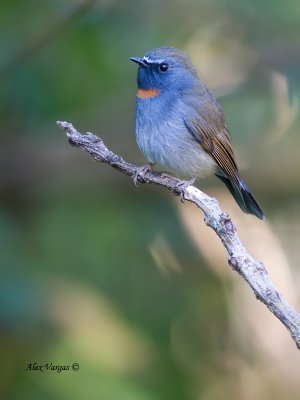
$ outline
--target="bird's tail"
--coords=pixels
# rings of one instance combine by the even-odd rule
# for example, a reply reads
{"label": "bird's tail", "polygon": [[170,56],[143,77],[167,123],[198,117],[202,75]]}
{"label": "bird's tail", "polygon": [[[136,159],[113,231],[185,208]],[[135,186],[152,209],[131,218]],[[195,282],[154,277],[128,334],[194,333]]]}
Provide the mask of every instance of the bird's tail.
{"label": "bird's tail", "polygon": [[215,175],[223,181],[233,196],[240,208],[247,214],[252,214],[262,220],[265,218],[263,212],[247,186],[242,179],[238,176],[238,186],[230,180],[230,178],[217,174]]}

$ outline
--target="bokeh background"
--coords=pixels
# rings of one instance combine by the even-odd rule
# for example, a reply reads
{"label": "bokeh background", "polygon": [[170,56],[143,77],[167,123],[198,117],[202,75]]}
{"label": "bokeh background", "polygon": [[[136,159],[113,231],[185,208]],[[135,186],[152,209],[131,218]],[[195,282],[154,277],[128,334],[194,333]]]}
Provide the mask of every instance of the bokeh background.
{"label": "bokeh background", "polygon": [[[105,166],[98,165],[87,155],[69,146],[64,135],[55,125],[56,120],[70,120],[80,131],[92,131],[100,135],[108,146],[128,160],[142,165],[145,161],[135,145],[134,120],[136,66],[128,61],[129,56],[139,56],[153,47],[172,45],[188,51],[201,76],[221,102],[229,125],[242,174],[260,202],[267,216],[266,223],[242,214],[222,184],[214,178],[197,183],[203,190],[219,199],[223,209],[230,212],[249,251],[265,263],[274,282],[293,306],[300,310],[299,240],[300,236],[300,120],[298,108],[300,89],[300,12],[299,1],[255,0],[140,0],[76,1],[2,0],[0,6],[0,262],[0,399],[94,400],[135,400],[300,399],[300,356],[287,331],[253,295],[247,285],[227,265],[225,252],[216,237],[205,225],[200,211],[159,188],[144,185],[137,189],[130,179]],[[41,372],[25,371],[29,363],[63,365],[79,364],[79,371]]]}

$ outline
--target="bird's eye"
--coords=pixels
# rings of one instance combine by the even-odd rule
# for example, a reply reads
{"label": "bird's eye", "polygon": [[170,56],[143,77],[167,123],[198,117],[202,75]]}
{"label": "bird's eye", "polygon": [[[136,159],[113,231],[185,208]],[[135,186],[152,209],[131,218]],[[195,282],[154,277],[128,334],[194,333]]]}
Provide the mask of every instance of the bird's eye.
{"label": "bird's eye", "polygon": [[161,72],[166,72],[168,70],[169,66],[168,64],[164,63],[163,63],[159,65],[159,68]]}

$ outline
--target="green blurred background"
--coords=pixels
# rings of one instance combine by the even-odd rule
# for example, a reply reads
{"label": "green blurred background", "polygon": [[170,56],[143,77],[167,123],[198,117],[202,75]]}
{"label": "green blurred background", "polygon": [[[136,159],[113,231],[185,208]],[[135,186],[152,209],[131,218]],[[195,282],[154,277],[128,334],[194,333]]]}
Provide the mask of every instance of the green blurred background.
{"label": "green blurred background", "polygon": [[[261,203],[267,217],[265,224],[242,214],[224,187],[214,179],[198,182],[202,189],[219,199],[222,207],[233,215],[242,238],[253,255],[264,261],[275,283],[294,306],[300,308],[299,294],[300,180],[300,121],[298,107],[300,88],[300,6],[297,0],[206,0],[78,1],[2,0],[0,6],[0,188],[1,192],[0,229],[1,278],[0,283],[0,399],[70,399],[133,400],[300,399],[300,359],[296,347],[283,327],[253,296],[246,284],[228,268],[221,244],[203,223],[201,212],[191,205],[181,203],[170,194],[152,186],[135,187],[130,179],[105,166],[98,165],[87,155],[69,146],[64,135],[55,125],[56,120],[70,121],[80,130],[98,133],[108,146],[129,161],[140,164],[145,162],[135,143],[134,120],[136,66],[128,61],[129,56],[140,56],[153,47],[172,45],[188,51],[201,76],[219,99],[224,109],[243,176]],[[42,372],[25,371],[29,363],[65,365],[79,363],[80,371]]]}

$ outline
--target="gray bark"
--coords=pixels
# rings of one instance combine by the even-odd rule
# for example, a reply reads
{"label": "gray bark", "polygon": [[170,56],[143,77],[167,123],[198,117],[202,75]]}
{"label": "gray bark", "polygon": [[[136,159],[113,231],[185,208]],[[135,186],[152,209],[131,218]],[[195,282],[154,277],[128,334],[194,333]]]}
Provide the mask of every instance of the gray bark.
{"label": "gray bark", "polygon": [[207,226],[213,229],[220,239],[228,254],[228,264],[246,281],[253,291],[257,299],[264,303],[268,308],[285,326],[289,331],[299,350],[300,348],[300,316],[288,303],[271,281],[264,265],[249,255],[239,237],[235,226],[227,213],[222,212],[216,199],[210,197],[188,182],[183,181],[160,172],[149,170],[144,170],[139,167],[124,161],[122,157],[110,151],[99,137],[91,133],[82,134],[75,129],[71,123],[57,121],[57,125],[64,130],[71,145],[78,147],[84,151],[89,153],[96,161],[104,163],[129,176],[142,183],[153,183],[166,188],[183,199],[195,203],[204,213],[204,220]]}

